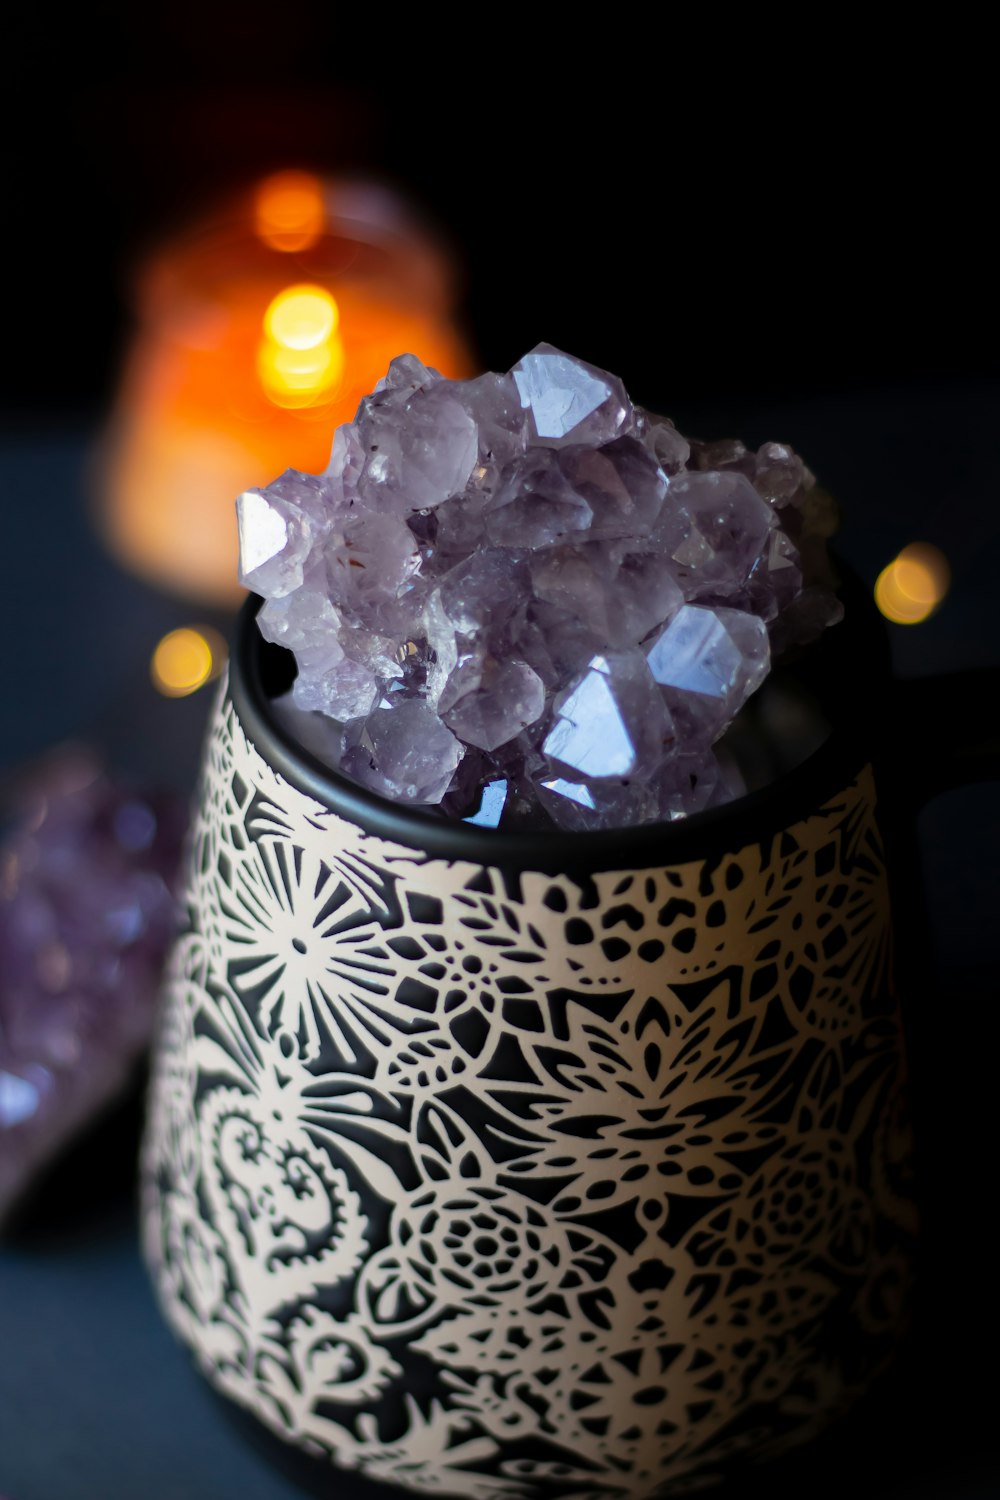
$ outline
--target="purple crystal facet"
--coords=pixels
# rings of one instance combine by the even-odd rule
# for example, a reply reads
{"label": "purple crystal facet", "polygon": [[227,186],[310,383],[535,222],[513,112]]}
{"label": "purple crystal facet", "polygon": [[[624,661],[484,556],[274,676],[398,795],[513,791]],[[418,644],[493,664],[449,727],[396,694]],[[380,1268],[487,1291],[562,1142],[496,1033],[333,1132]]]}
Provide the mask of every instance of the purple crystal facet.
{"label": "purple crystal facet", "polygon": [[634,650],[625,652],[611,652],[593,657],[584,674],[554,701],[555,721],[541,747],[547,756],[586,781],[629,778],[636,774],[647,777],[655,772],[675,743],[670,713],[641,652]]}
{"label": "purple crystal facet", "polygon": [[428,704],[415,697],[387,707],[380,707],[356,722],[353,733],[348,733],[343,768],[362,784],[390,798],[411,803],[438,803],[444,797],[463,754],[463,747]]}
{"label": "purple crystal facet", "polygon": [[318,537],[324,534],[329,525],[328,507],[322,483],[319,479],[289,470],[264,490],[249,490],[237,499],[237,514],[240,555],[239,574],[244,586],[272,598],[284,597],[302,586],[304,565]]}
{"label": "purple crystal facet", "polygon": [[735,600],[765,548],[774,519],[772,512],[743,474],[725,470],[712,470],[701,473],[687,473],[671,480],[669,504],[656,531],[656,541],[675,566],[676,576],[687,598],[728,597]]}
{"label": "purple crystal facet", "polygon": [[760,618],[737,610],[684,605],[647,648],[648,665],[666,700],[686,729],[685,742],[707,739],[710,744],[724,731],[746,700],[762,684],[769,667],[769,647],[766,627]]}
{"label": "purple crystal facet", "polygon": [[443,720],[459,739],[467,744],[491,752],[510,741],[540,718],[545,706],[545,687],[539,675],[526,663],[515,661],[498,662],[491,658],[481,664],[472,657],[466,670],[457,667],[449,682],[451,705],[442,715]]}
{"label": "purple crystal facet", "polygon": [[322,477],[285,473],[271,486],[240,497],[241,577],[266,598],[258,618],[263,635],[294,651],[299,675],[279,710],[285,729],[323,759],[376,792],[488,827],[600,828],[681,817],[740,793],[740,784],[713,747],[763,679],[774,654],[811,639],[841,616],[825,546],[836,524],[836,509],[792,448],[768,442],[755,453],[734,439],[708,443],[686,439],[667,418],[632,406],[620,379],[547,345],[539,345],[508,373],[450,382],[409,354],[401,356],[334,439],[330,465]]}
{"label": "purple crystal facet", "polygon": [[499,546],[537,549],[560,543],[571,537],[589,534],[594,520],[594,512],[587,499],[574,482],[572,467],[560,461],[560,455],[552,450],[539,449],[527,456],[523,464],[512,471],[484,509],[485,528],[490,541]]}
{"label": "purple crystal facet", "polygon": [[407,511],[434,507],[465,490],[478,456],[477,425],[442,379],[413,389],[409,384],[385,388],[381,393],[365,399],[357,422],[365,454],[364,469],[358,483],[359,492],[373,505],[381,509],[390,505]]}
{"label": "purple crystal facet", "polygon": [[541,343],[520,361],[511,372],[519,393],[522,407],[529,413],[531,435],[542,444],[584,443],[594,448],[612,440],[626,430],[631,423],[633,410],[620,379]]}

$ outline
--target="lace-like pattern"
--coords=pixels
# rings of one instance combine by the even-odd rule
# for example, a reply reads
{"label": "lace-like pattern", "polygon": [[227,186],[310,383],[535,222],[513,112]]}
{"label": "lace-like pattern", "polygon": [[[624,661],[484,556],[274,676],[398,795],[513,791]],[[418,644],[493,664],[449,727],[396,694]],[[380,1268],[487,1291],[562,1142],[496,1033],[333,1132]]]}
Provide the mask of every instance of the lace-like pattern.
{"label": "lace-like pattern", "polygon": [[188,878],[189,929],[173,951],[145,1151],[145,1238],[165,1313],[214,1385],[306,1452],[405,1488],[472,1497],[637,1497],[700,1483],[735,1459],[763,1455],[811,1435],[862,1388],[890,1350],[903,1314],[912,1228],[900,1042],[889,974],[887,889],[870,774],[775,840],[709,863],[597,875],[585,883],[527,872],[514,892],[496,869],[435,859],[367,835],[286,784],[249,743],[223,693],[209,746]]}

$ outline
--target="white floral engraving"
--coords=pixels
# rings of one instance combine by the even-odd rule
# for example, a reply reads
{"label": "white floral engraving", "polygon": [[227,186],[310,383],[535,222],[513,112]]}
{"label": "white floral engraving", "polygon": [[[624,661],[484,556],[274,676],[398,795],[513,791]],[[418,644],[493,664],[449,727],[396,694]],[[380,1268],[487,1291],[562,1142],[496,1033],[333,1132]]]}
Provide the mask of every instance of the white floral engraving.
{"label": "white floral engraving", "polygon": [[225,691],[217,707],[191,845],[188,926],[171,959],[144,1154],[145,1248],[165,1312],[216,1387],[315,1458],[408,1489],[487,1500],[628,1500],[689,1489],[732,1462],[804,1439],[864,1387],[903,1318],[911,1220],[898,1032],[886,967],[888,908],[870,775],[767,847],[748,847],[716,864],[602,874],[585,883],[528,872],[513,887],[497,869],[441,860],[368,836],[283,781],[248,742]]}

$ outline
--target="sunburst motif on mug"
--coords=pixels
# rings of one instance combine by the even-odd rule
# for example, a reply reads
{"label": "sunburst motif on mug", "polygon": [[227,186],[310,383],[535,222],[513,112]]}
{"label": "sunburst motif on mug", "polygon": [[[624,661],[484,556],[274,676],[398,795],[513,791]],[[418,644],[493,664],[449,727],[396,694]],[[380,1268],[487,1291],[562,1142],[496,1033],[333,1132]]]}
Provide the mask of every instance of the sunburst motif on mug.
{"label": "sunburst motif on mug", "polygon": [[369,908],[359,901],[355,889],[313,853],[283,839],[262,839],[251,847],[235,872],[231,889],[221,889],[223,924],[232,955],[229,977],[241,995],[258,995],[261,1025],[287,1039],[286,1046],[310,1061],[319,1057],[326,1032],[344,1062],[358,1061],[358,1042],[337,1019],[337,999],[346,987],[385,995],[390,968],[378,940],[380,929]]}

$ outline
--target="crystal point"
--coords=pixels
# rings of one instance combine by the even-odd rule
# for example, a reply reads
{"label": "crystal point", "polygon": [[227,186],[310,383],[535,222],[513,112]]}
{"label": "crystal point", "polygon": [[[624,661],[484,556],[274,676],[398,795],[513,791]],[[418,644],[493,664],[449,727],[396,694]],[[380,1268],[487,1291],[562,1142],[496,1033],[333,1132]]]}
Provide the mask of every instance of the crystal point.
{"label": "crystal point", "polygon": [[626,430],[634,412],[620,380],[546,344],[541,344],[521,359],[512,372],[523,408],[528,412],[533,436],[542,443],[557,445],[565,442],[586,443],[592,446],[612,440]]}
{"label": "crystal point", "polygon": [[407,699],[389,708],[377,708],[347,736],[348,747],[343,763],[344,769],[363,785],[395,800],[414,803],[438,803],[445,795],[463,753],[462,746],[427,704],[417,699]]}
{"label": "crystal point", "polygon": [[701,738],[711,744],[765,678],[770,663],[767,628],[759,617],[726,608],[703,608],[685,604],[647,650],[647,660],[652,674],[674,712],[691,726],[688,741]]}
{"label": "crystal point", "polygon": [[304,565],[316,540],[329,524],[330,499],[321,480],[289,470],[265,489],[248,490],[237,498],[240,581],[245,587],[272,598],[284,597],[302,586]]}
{"label": "crystal point", "polygon": [[675,564],[678,581],[688,599],[736,597],[765,549],[775,516],[742,473],[724,469],[678,475],[670,482],[670,503],[664,509],[655,536],[658,543]]}
{"label": "crystal point", "polygon": [[673,747],[672,720],[642,653],[635,650],[594,655],[582,676],[554,700],[555,721],[541,747],[550,759],[589,779],[621,778],[653,772]]}

